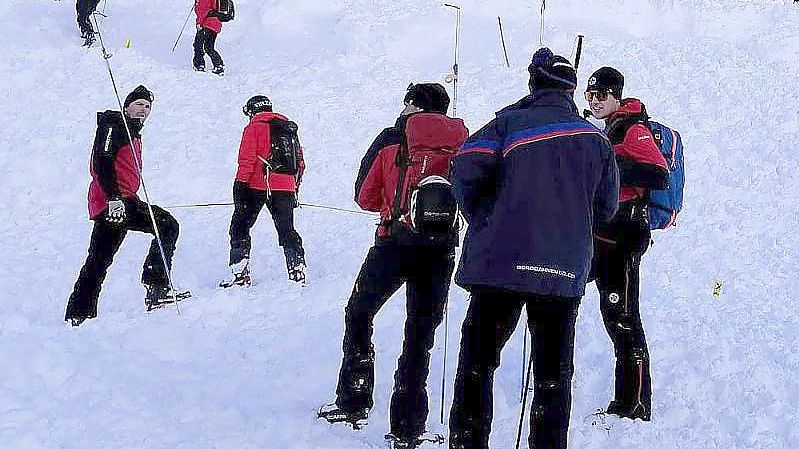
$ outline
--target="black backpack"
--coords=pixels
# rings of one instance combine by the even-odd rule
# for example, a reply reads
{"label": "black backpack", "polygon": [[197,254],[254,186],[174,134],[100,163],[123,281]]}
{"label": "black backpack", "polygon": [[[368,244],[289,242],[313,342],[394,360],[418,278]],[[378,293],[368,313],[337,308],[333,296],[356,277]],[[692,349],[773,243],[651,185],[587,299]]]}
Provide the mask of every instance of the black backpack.
{"label": "black backpack", "polygon": [[301,146],[297,135],[298,128],[297,124],[291,121],[275,118],[268,122],[270,126],[271,154],[269,159],[264,163],[264,171],[282,174],[297,175],[299,172],[299,165],[301,158]]}
{"label": "black backpack", "polygon": [[216,0],[216,9],[213,14],[222,22],[229,22],[234,20],[235,16],[235,8],[233,0]]}

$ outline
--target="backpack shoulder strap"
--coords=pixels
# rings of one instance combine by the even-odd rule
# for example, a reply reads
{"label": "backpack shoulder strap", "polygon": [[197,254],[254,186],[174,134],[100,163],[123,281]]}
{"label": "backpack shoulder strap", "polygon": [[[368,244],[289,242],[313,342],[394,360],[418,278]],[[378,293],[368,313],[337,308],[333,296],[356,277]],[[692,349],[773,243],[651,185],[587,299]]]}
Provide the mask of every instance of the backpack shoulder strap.
{"label": "backpack shoulder strap", "polygon": [[398,182],[393,200],[390,222],[398,220],[402,214],[401,206],[402,202],[402,194],[404,190],[404,186],[408,168],[410,164],[410,160],[406,143],[403,141],[400,145],[396,156],[395,163],[399,168],[399,175]]}

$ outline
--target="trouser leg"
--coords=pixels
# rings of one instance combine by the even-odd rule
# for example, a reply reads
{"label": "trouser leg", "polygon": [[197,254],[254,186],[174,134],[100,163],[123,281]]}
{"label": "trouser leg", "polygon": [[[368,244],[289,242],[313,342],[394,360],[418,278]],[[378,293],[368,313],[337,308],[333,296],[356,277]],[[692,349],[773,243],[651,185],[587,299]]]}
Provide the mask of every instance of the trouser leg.
{"label": "trouser leg", "polygon": [[530,449],[566,449],[571,406],[571,385],[574,368],[573,363],[575,326],[580,298],[548,297],[535,297],[527,301],[528,323],[532,337],[534,390],[531,411],[529,445]]}
{"label": "trouser leg", "polygon": [[193,65],[195,69],[201,68],[205,68],[204,54],[204,50],[205,28],[200,28],[196,33],[193,45],[194,54],[193,55]]}
{"label": "trouser leg", "polygon": [[648,420],[651,413],[651,383],[648,348],[640,314],[639,299],[639,270],[641,253],[625,251],[612,242],[598,241],[597,245],[598,257],[597,283],[600,294],[600,307],[607,332],[613,344],[616,359],[614,407],[623,415],[637,413],[639,417]]}
{"label": "trouser leg", "polygon": [[467,315],[462,328],[461,344],[458,367],[455,382],[453,403],[450,415],[450,448],[487,449],[493,416],[493,375],[499,365],[501,351],[516,327],[524,302],[515,295],[505,293],[476,291],[472,294]]}
{"label": "trouser leg", "polygon": [[[141,280],[144,285],[168,286],[168,273],[171,269],[172,259],[179,233],[179,224],[171,214],[158,206],[152,205],[153,217],[158,230],[162,245],[161,249],[156,238],[152,220],[146,203],[136,199],[125,199],[126,213],[125,224],[129,230],[147,233],[153,235],[148,253],[143,265]],[[163,248],[163,256],[160,252]],[[166,266],[163,264],[166,259]]]}
{"label": "trouser leg", "polygon": [[251,244],[250,230],[254,226],[259,214],[267,199],[267,193],[263,191],[254,190],[241,183],[236,182],[233,189],[234,207],[229,233],[230,237],[231,245],[229,264],[232,265],[237,263],[250,256]]}
{"label": "trouser leg", "polygon": [[429,373],[430,351],[433,347],[436,330],[442,320],[447,301],[451,277],[454,267],[454,252],[446,248],[438,248],[420,252],[411,263],[413,272],[407,283],[407,315],[404,332],[403,348],[394,377],[394,389],[391,401],[391,433],[399,437],[410,439],[422,434],[424,430],[429,408],[426,387]]}
{"label": "trouser leg", "polygon": [[404,283],[400,273],[401,266],[396,248],[381,246],[375,246],[370,249],[360,271],[345,311],[345,332],[342,345],[343,357],[338,380],[336,405],[343,410],[353,411],[371,408],[373,404],[372,396],[374,381],[374,350],[371,342],[374,316],[396,290]]}
{"label": "trouser leg", "polygon": [[296,197],[293,192],[281,191],[272,191],[267,206],[273,220],[278,237],[279,246],[284,247],[289,246],[302,248],[302,238],[296,230],[294,224],[294,209],[296,206]]}
{"label": "trouser leg", "polygon": [[84,317],[92,318],[97,316],[97,306],[100,289],[115,255],[126,234],[126,228],[119,226],[114,226],[107,223],[101,218],[94,222],[87,258],[81,270],[66,308],[65,319]]}
{"label": "trouser leg", "polygon": [[77,18],[77,22],[83,36],[89,33],[94,33],[94,29],[90,18],[92,13],[96,10],[99,0],[77,0],[76,4]]}
{"label": "trouser leg", "polygon": [[205,35],[203,44],[205,53],[209,56],[212,62],[214,67],[220,67],[225,65],[222,58],[215,48],[215,42],[218,34],[211,30],[204,29]]}

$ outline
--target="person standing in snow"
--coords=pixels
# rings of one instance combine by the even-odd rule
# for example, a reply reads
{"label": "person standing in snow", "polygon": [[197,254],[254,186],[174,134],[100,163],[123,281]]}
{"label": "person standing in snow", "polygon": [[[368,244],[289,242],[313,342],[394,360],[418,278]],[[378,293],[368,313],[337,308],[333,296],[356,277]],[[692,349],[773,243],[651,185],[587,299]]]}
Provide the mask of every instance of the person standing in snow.
{"label": "person standing in snow", "polygon": [[[163,257],[169,266],[164,266],[158,243],[154,237],[144,264],[141,279],[147,290],[145,301],[148,309],[159,306],[177,294],[170,291],[168,274],[179,233],[179,225],[173,216],[159,206],[152,206],[153,214],[151,219],[147,204],[138,198],[137,192],[141,184],[141,130],[150,112],[154,97],[146,87],[140,85],[125,97],[123,110],[99,112],[97,116],[97,129],[91,156],[90,171],[92,178],[89,188],[88,198],[89,214],[94,223],[87,258],[82,268],[66,307],[65,320],[78,327],[85,319],[97,317],[98,298],[103,281],[117,251],[129,230],[154,234],[153,217],[163,244]],[[125,124],[130,130],[131,143]]]}
{"label": "person standing in snow", "polygon": [[306,166],[297,136],[297,126],[282,115],[272,111],[272,103],[267,96],[258,95],[249,99],[243,108],[243,112],[249,119],[249,124],[244,128],[238,156],[238,169],[233,187],[234,209],[229,231],[231,242],[229,265],[231,273],[229,278],[220,283],[220,287],[249,286],[251,281],[249,266],[251,243],[250,230],[254,225],[262,208],[265,204],[273,218],[278,237],[278,242],[284,251],[289,280],[304,283],[306,265],[302,239],[294,226],[294,208],[298,206],[297,193]]}
{"label": "person standing in snow", "polygon": [[207,54],[210,58],[213,64],[212,73],[219,75],[224,75],[224,63],[221,57],[215,48],[216,39],[222,28],[222,23],[216,15],[217,0],[195,0],[196,27],[197,31],[193,46],[194,50],[193,65],[194,69],[198,71],[205,71],[205,64],[204,55]]}
{"label": "person standing in snow", "polygon": [[84,46],[91,46],[95,41],[95,31],[90,19],[91,16],[95,11],[100,0],[77,0],[76,4],[77,16],[77,22],[81,32],[81,36],[84,40]]}
{"label": "person standing in snow", "polygon": [[621,185],[619,210],[611,222],[599,223],[595,235],[594,275],[600,295],[600,307],[606,329],[614,346],[616,360],[615,375],[615,395],[605,412],[627,418],[647,421],[651,420],[651,381],[648,349],[639,310],[639,270],[641,258],[650,244],[650,230],[648,218],[647,201],[649,189],[665,189],[669,174],[666,161],[661,153],[647,124],[648,116],[642,101],[634,98],[623,98],[624,77],[617,69],[603,66],[591,75],[584,94],[594,117],[605,121],[605,131],[612,144],[619,167]]}
{"label": "person standing in snow", "polygon": [[611,218],[618,205],[618,174],[611,146],[602,132],[579,116],[572,96],[577,85],[576,72],[567,59],[544,47],[535,53],[529,68],[530,95],[497,113],[495,118],[470,138],[454,158],[453,183],[456,198],[469,224],[455,281],[472,294],[464,324],[450,420],[450,449],[487,449],[492,419],[494,371],[499,367],[501,351],[516,327],[523,308],[527,308],[527,319],[532,337],[533,396],[530,424],[529,448],[566,449],[570,414],[575,324],[580,301],[584,293],[592,256],[592,229],[595,221]]}
{"label": "person standing in snow", "polygon": [[[338,381],[335,403],[322,408],[318,416],[333,423],[342,422],[357,426],[359,421],[366,419],[373,404],[374,370],[375,353],[371,341],[374,317],[386,302],[402,285],[406,284],[407,315],[403,348],[395,375],[395,382],[390,408],[390,437],[394,447],[416,447],[424,432],[428,410],[426,387],[430,354],[436,329],[442,320],[450,286],[458,235],[453,211],[453,223],[435,240],[412,228],[403,218],[410,208],[408,190],[426,176],[424,162],[429,162],[428,173],[432,173],[438,156],[431,151],[444,151],[443,171],[448,179],[450,157],[467,139],[468,132],[461,119],[446,117],[450,101],[444,86],[430,83],[410,85],[404,100],[405,107],[395,125],[382,131],[363,157],[355,185],[355,200],[363,210],[380,212],[381,220],[374,245],[369,251],[357,277],[345,311],[345,333],[343,339],[343,356]],[[456,204],[450,194],[453,210]]]}

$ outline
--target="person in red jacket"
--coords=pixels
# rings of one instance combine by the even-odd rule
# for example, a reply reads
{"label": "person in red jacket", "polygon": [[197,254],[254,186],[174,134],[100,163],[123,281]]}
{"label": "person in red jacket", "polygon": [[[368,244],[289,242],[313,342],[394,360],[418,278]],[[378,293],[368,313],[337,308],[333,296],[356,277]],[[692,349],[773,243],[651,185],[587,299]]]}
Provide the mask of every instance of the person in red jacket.
{"label": "person in red jacket", "polygon": [[205,71],[205,64],[204,55],[207,54],[211,59],[213,66],[212,73],[219,75],[224,75],[224,64],[223,60],[215,48],[216,39],[222,28],[222,22],[215,16],[216,10],[217,0],[195,0],[196,27],[197,33],[194,42],[194,52],[193,65],[195,70],[200,71]]}
{"label": "person in red jacket", "polygon": [[[152,93],[143,86],[139,86],[125,98],[123,111],[107,111],[98,113],[98,124],[91,156],[90,171],[92,178],[88,194],[89,215],[94,224],[87,258],[81,270],[66,308],[65,320],[78,327],[85,319],[97,317],[97,303],[102,283],[117,251],[129,230],[154,234],[153,219],[157,225],[163,246],[163,259],[157,240],[153,239],[144,265],[141,280],[147,288],[146,304],[149,309],[168,301],[177,294],[169,291],[168,275],[179,232],[178,222],[165,210],[157,206],[152,206],[152,219],[147,204],[138,198],[137,192],[141,184],[141,170],[142,152],[140,132],[149,113],[153,99]],[[167,267],[162,263],[165,258]]]}
{"label": "person in red jacket", "polygon": [[649,189],[665,189],[669,174],[666,161],[661,153],[647,124],[648,116],[642,102],[634,98],[623,98],[624,77],[617,69],[603,66],[590,77],[585,94],[594,117],[605,120],[605,131],[613,145],[620,176],[619,210],[611,221],[597,224],[595,235],[594,275],[600,295],[600,307],[606,329],[614,345],[616,359],[615,378],[615,396],[605,411],[622,417],[647,421],[651,420],[651,380],[648,349],[639,310],[639,272],[641,257],[650,244],[650,232],[648,219],[647,200]]}
{"label": "person in red jacket", "polygon": [[[437,151],[454,153],[469,136],[462,120],[445,116],[450,100],[444,87],[439,84],[417,84],[410,86],[405,98],[405,107],[395,125],[381,132],[363,158],[355,186],[355,199],[362,209],[382,213],[374,246],[370,249],[360,270],[345,311],[345,333],[343,339],[343,355],[338,381],[335,403],[322,407],[318,416],[332,423],[343,422],[358,426],[373,405],[374,369],[375,354],[371,341],[374,317],[386,302],[403,284],[407,285],[407,316],[402,353],[398,362],[390,408],[390,439],[394,447],[416,447],[424,433],[428,409],[426,388],[430,355],[436,329],[442,320],[454,266],[454,251],[458,238],[457,227],[447,229],[441,239],[432,240],[402,218],[412,207],[404,203],[407,197],[395,198],[397,191],[406,192],[411,189],[397,189],[398,184],[421,186],[416,180],[435,178],[425,173],[441,173],[448,178],[449,157],[433,154]],[[443,170],[435,165],[443,160]]]}
{"label": "person in red jacket", "polygon": [[[250,286],[249,264],[251,245],[250,230],[255,223],[262,208],[265,204],[273,218],[278,237],[279,246],[283,247],[289,280],[304,283],[306,265],[301,236],[295,229],[293,209],[297,206],[297,193],[305,168],[304,158],[296,134],[296,125],[281,114],[272,112],[272,102],[265,96],[260,95],[250,98],[242,110],[251,120],[244,129],[238,156],[238,169],[233,189],[234,209],[230,227],[231,246],[229,263],[231,272],[231,277],[220,283],[220,287]],[[287,134],[278,134],[284,126],[293,127],[293,131]],[[289,156],[292,160],[288,162],[278,159],[278,153]],[[286,169],[287,164],[293,166]]]}

